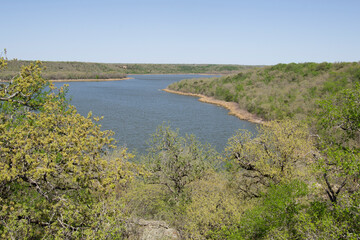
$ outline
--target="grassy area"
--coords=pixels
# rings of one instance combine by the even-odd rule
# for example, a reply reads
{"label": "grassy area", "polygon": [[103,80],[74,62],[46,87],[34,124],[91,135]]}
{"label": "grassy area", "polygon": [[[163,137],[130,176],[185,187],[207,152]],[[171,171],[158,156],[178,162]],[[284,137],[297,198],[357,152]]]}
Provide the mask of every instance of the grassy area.
{"label": "grassy area", "polygon": [[202,94],[226,101],[231,101],[239,103],[240,107],[267,120],[280,119],[287,117],[303,119],[313,113],[317,105],[317,101],[331,94],[336,93],[345,88],[351,88],[355,83],[360,81],[360,62],[346,63],[325,63],[280,64],[273,66],[261,67],[243,70],[239,73],[218,78],[205,79],[190,79],[181,81],[173,84],[168,87],[169,89],[186,92]]}
{"label": "grassy area", "polygon": [[[175,74],[190,73],[227,74],[241,71],[245,69],[251,68],[254,66],[234,65],[199,64],[125,64],[121,63],[117,64],[103,63],[69,62],[56,62],[44,61],[43,64],[46,68],[42,73],[43,77],[48,80],[69,79],[101,79],[124,78],[128,74]],[[0,80],[9,80],[19,72],[21,66],[29,64],[31,61],[11,60],[8,64],[7,68],[0,72]]]}

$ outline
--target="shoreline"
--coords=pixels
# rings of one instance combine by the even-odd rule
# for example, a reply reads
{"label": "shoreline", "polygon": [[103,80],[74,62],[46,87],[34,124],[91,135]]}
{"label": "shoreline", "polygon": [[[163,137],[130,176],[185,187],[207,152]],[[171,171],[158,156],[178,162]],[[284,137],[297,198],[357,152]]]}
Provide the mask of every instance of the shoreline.
{"label": "shoreline", "polygon": [[264,124],[265,122],[264,120],[249,112],[245,110],[240,108],[238,104],[234,102],[227,102],[222,100],[214,99],[216,98],[206,96],[201,94],[187,93],[179,91],[172,90],[165,88],[167,89],[161,89],[164,91],[170,93],[181,95],[198,97],[199,99],[198,100],[205,103],[208,103],[223,107],[229,110],[229,115],[232,115],[239,118],[240,119],[259,124]]}
{"label": "shoreline", "polygon": [[117,81],[133,79],[134,78],[128,77],[126,78],[122,78],[106,79],[63,79],[53,80],[49,80],[47,81],[54,82],[98,82],[113,81]]}
{"label": "shoreline", "polygon": [[219,75],[224,76],[222,75],[227,75],[227,73],[218,73],[220,74],[214,73],[208,73],[210,74],[206,73],[148,73],[142,74],[136,73],[137,74],[128,73],[126,74],[129,75],[211,75],[215,76]]}

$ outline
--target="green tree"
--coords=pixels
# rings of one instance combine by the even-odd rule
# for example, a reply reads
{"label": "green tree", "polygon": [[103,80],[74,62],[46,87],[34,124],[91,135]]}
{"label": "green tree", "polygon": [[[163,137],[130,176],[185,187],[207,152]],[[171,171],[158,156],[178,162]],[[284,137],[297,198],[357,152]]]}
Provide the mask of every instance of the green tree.
{"label": "green tree", "polygon": [[262,195],[258,202],[249,209],[244,212],[240,221],[238,229],[232,232],[228,238],[229,239],[299,239],[299,234],[297,230],[297,225],[298,221],[297,216],[304,207],[302,205],[301,198],[307,195],[308,191],[308,185],[298,180],[293,180],[289,182],[276,185],[271,185],[266,193]]}
{"label": "green tree", "polygon": [[[120,238],[122,229],[121,211],[114,188],[118,185],[126,183],[132,176],[130,168],[134,167],[126,161],[131,155],[124,149],[120,157],[106,160],[104,156],[113,146],[112,132],[100,130],[100,125],[95,123],[100,119],[91,117],[91,112],[86,118],[78,114],[75,107],[70,105],[66,99],[66,88],[56,89],[41,77],[42,67],[40,61],[21,68],[21,73],[10,81],[0,85],[0,238],[23,239],[59,239],[114,238],[116,232]],[[0,62],[1,69],[7,64],[3,57]]]}
{"label": "green tree", "polygon": [[190,200],[186,206],[184,213],[184,219],[181,228],[185,239],[228,239],[228,235],[237,227],[246,205],[243,201],[239,201],[239,198],[235,191],[229,186],[226,174],[214,171],[214,172],[201,179],[190,184],[189,191]]}
{"label": "green tree", "polygon": [[320,102],[320,111],[318,115],[318,131],[320,136],[319,147],[323,154],[319,159],[319,168],[323,173],[323,182],[325,186],[326,192],[329,198],[332,203],[337,203],[338,197],[345,188],[350,194],[359,191],[360,161],[360,144],[359,140],[360,136],[360,88],[358,83],[352,88],[341,91]]}
{"label": "green tree", "polygon": [[359,239],[360,234],[359,191],[359,175],[360,165],[359,144],[360,114],[359,110],[360,90],[359,85],[356,84],[353,88],[344,90],[330,96],[319,103],[320,109],[316,114],[317,119],[318,143],[318,148],[321,154],[317,154],[315,163],[318,179],[317,186],[321,186],[321,192],[317,194],[309,201],[310,203],[305,210],[298,215],[298,222],[296,226],[297,231],[303,239]]}
{"label": "green tree", "polygon": [[[207,144],[203,145],[193,135],[179,136],[179,130],[171,130],[170,126],[164,124],[159,126],[148,142],[149,146],[148,153],[139,159],[146,165],[149,175],[143,179],[140,178],[133,182],[127,190],[124,198],[128,215],[133,217],[152,218],[164,220],[180,231],[185,238],[198,236],[198,229],[205,229],[207,232],[199,235],[208,235],[208,231],[225,224],[217,224],[214,228],[203,226],[196,226],[199,222],[204,223],[198,220],[193,211],[200,206],[205,196],[211,197],[216,196],[216,198],[207,205],[203,206],[196,214],[202,214],[201,211],[205,212],[209,209],[215,209],[208,205],[215,205],[222,201],[228,195],[224,194],[217,195],[208,194],[208,191],[216,191],[222,187],[215,186],[210,190],[207,187],[212,184],[213,177],[217,175],[212,167],[219,161],[218,153]],[[217,213],[207,214],[213,219],[219,219],[227,214],[220,209]],[[227,212],[231,211],[234,207],[230,206]],[[201,202],[190,205],[195,201]],[[226,188],[224,185],[222,190]]]}
{"label": "green tree", "polygon": [[305,124],[289,120],[269,122],[266,126],[260,126],[256,138],[249,131],[243,130],[239,131],[236,135],[229,139],[227,148],[226,149],[228,170],[232,173],[233,181],[236,185],[237,189],[248,197],[258,197],[272,184],[279,184],[302,177],[308,174],[307,166],[313,159],[313,154],[316,152]]}
{"label": "green tree", "polygon": [[149,170],[152,174],[151,178],[151,182],[165,186],[174,198],[175,201],[178,201],[187,185],[192,182],[203,177],[212,164],[216,163],[218,156],[215,150],[208,145],[203,145],[196,139],[194,135],[188,135],[184,137],[179,136],[179,131],[174,131],[169,128],[171,127],[164,125],[158,127],[149,142],[149,154],[146,156]]}

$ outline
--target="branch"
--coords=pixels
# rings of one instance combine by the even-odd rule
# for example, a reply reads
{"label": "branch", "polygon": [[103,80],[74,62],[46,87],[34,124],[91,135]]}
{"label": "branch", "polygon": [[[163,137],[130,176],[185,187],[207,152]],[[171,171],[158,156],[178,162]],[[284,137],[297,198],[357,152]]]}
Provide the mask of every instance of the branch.
{"label": "branch", "polygon": [[30,183],[30,185],[34,186],[38,193],[45,197],[48,201],[50,201],[48,195],[45,194],[47,193],[44,193],[38,184],[38,183],[33,180],[32,179],[25,176],[20,176],[21,179],[26,182]]}
{"label": "branch", "polygon": [[335,204],[337,203],[337,197],[341,190],[346,184],[347,180],[347,178],[345,178],[345,179],[340,186],[336,192],[335,193],[331,186],[328,180],[327,175],[328,174],[324,173],[324,178],[327,185],[328,189],[325,190],[329,197],[331,202]]}
{"label": "branch", "polygon": [[341,184],[339,188],[336,192],[336,195],[338,195],[343,187],[346,185],[347,179],[346,177],[345,179],[342,184]]}
{"label": "branch", "polygon": [[[7,97],[0,97],[0,100],[3,101],[8,101],[17,96],[20,92],[16,92],[11,95]],[[6,93],[7,93],[6,89],[5,92]]]}
{"label": "branch", "polygon": [[248,195],[250,197],[258,198],[261,196],[257,194],[252,192],[249,190],[244,189],[239,186],[238,187],[240,190],[241,191]]}

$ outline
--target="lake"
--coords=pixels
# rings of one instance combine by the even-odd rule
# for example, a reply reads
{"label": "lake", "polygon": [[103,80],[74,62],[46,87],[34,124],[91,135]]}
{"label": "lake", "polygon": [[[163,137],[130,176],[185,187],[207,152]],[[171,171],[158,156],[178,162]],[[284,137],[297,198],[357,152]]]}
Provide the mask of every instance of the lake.
{"label": "lake", "polygon": [[[234,116],[228,115],[228,110],[214,105],[200,102],[194,97],[180,95],[168,93],[161,90],[165,88],[172,83],[187,78],[211,77],[213,76],[195,75],[128,75],[134,79],[118,81],[98,82],[66,82],[69,86],[69,97],[71,97],[71,103],[77,108],[79,113],[86,116],[89,111],[93,111],[93,116],[104,116],[104,119],[100,121],[103,130],[111,130],[115,132],[114,138],[118,141],[118,145],[126,146],[131,150],[136,150],[141,153],[144,153],[147,147],[146,142],[155,131],[158,126],[165,122],[169,124],[174,130],[179,128],[181,135],[190,134],[195,134],[202,143],[209,143],[221,152],[224,148],[229,138],[234,135],[235,131],[239,129],[247,129],[254,132],[256,131],[256,124],[240,120]],[[56,86],[60,86],[66,83],[55,83]]]}

